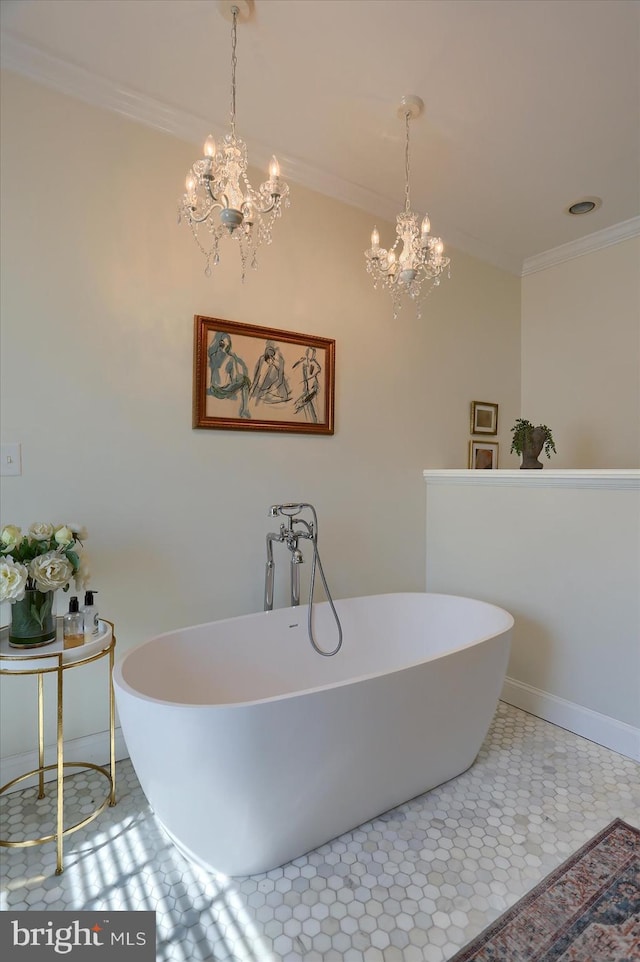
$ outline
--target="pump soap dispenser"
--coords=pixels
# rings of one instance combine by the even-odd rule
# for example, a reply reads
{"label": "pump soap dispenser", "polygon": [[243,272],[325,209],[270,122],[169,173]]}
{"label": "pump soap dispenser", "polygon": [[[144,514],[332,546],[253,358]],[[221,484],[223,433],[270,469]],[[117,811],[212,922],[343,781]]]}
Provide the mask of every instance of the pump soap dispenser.
{"label": "pump soap dispenser", "polygon": [[69,611],[63,617],[63,646],[65,649],[77,647],[84,644],[83,617],[82,613],[79,611],[78,598],[75,596],[70,598],[69,607]]}
{"label": "pump soap dispenser", "polygon": [[84,617],[84,633],[88,635],[97,635],[99,631],[99,626],[98,609],[94,602],[94,595],[98,593],[97,590],[87,590],[85,593],[84,604],[81,609]]}

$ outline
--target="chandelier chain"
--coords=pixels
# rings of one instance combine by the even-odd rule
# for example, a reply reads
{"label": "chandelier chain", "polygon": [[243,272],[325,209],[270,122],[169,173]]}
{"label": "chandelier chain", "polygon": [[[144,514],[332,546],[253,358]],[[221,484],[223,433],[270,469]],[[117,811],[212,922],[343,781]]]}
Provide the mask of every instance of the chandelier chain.
{"label": "chandelier chain", "polygon": [[236,54],[237,32],[237,25],[238,7],[233,6],[232,11],[233,20],[232,23],[232,46],[231,69],[231,93],[230,122],[231,130],[233,138],[235,139],[236,98],[236,74],[237,58]]}
{"label": "chandelier chain", "polygon": [[409,142],[409,126],[410,114],[408,111],[405,115],[405,128],[406,132],[405,149],[405,212],[410,212],[410,165]]}

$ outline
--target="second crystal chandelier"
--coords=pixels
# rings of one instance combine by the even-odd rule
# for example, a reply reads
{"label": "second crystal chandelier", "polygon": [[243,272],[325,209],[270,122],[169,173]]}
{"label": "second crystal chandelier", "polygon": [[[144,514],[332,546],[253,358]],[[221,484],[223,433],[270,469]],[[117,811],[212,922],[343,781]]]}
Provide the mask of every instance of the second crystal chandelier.
{"label": "second crystal chandelier", "polygon": [[450,259],[443,254],[443,243],[440,237],[432,236],[429,216],[425,215],[420,225],[418,215],[410,209],[409,121],[422,113],[424,105],[422,100],[415,96],[405,96],[398,110],[398,116],[405,119],[405,210],[396,217],[396,241],[389,250],[381,247],[378,230],[375,226],[371,236],[371,248],[365,251],[367,271],[372,275],[375,287],[381,286],[391,292],[394,309],[394,319],[396,319],[405,294],[417,302],[417,313],[420,318],[421,301],[434,287],[439,285],[441,276],[450,263]]}
{"label": "second crystal chandelier", "polygon": [[243,280],[248,263],[253,269],[257,267],[257,248],[262,243],[271,243],[271,233],[275,220],[281,216],[282,207],[289,204],[289,187],[281,179],[277,159],[273,157],[269,166],[269,179],[255,191],[247,177],[247,148],[245,143],[236,136],[236,32],[238,19],[248,19],[252,10],[247,0],[236,0],[235,3],[219,3],[224,15],[232,20],[232,35],[230,132],[226,134],[221,144],[217,145],[211,135],[205,141],[203,158],[194,163],[186,177],[186,189],[178,208],[178,222],[183,218],[189,224],[199,248],[206,257],[205,275],[210,276],[212,267],[220,263],[219,242],[224,237],[230,237],[239,242]]}

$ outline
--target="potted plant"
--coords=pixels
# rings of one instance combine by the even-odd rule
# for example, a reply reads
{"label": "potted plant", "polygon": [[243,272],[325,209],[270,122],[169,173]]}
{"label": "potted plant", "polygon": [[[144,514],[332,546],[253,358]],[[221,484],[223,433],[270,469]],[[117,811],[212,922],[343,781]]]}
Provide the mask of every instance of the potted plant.
{"label": "potted plant", "polygon": [[528,419],[518,418],[511,430],[513,437],[510,451],[522,456],[521,469],[543,469],[543,464],[537,459],[543,448],[547,458],[551,458],[551,451],[557,453],[551,430],[546,424],[534,426]]}

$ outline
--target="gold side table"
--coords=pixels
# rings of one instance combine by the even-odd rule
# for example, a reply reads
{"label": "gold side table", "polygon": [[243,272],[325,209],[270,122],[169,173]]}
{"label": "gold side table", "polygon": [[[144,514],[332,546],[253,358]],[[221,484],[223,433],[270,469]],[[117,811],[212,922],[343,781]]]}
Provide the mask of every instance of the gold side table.
{"label": "gold side table", "polygon": [[[116,639],[113,623],[99,620],[99,634],[88,639],[80,647],[64,649],[62,635],[62,619],[58,618],[56,640],[42,648],[23,650],[8,646],[8,627],[0,629],[0,675],[37,675],[38,743],[38,767],[11,780],[0,788],[0,795],[18,783],[33,776],[38,776],[38,799],[44,798],[44,772],[56,771],[56,829],[52,834],[38,838],[15,841],[0,838],[0,846],[9,848],[26,847],[56,840],[56,876],[63,871],[63,838],[85,826],[98,816],[105,808],[116,804],[115,747],[115,704],[112,677]],[[109,768],[89,762],[64,762],[64,748],[63,725],[64,703],[63,681],[65,671],[84,665],[108,657],[109,673],[108,684],[110,751]],[[98,772],[106,778],[109,787],[106,796],[89,816],[64,829],[64,773],[68,768],[90,769]],[[54,764],[45,765],[44,736],[44,674],[55,673],[57,681],[56,707],[57,711],[56,740],[57,757]]]}

